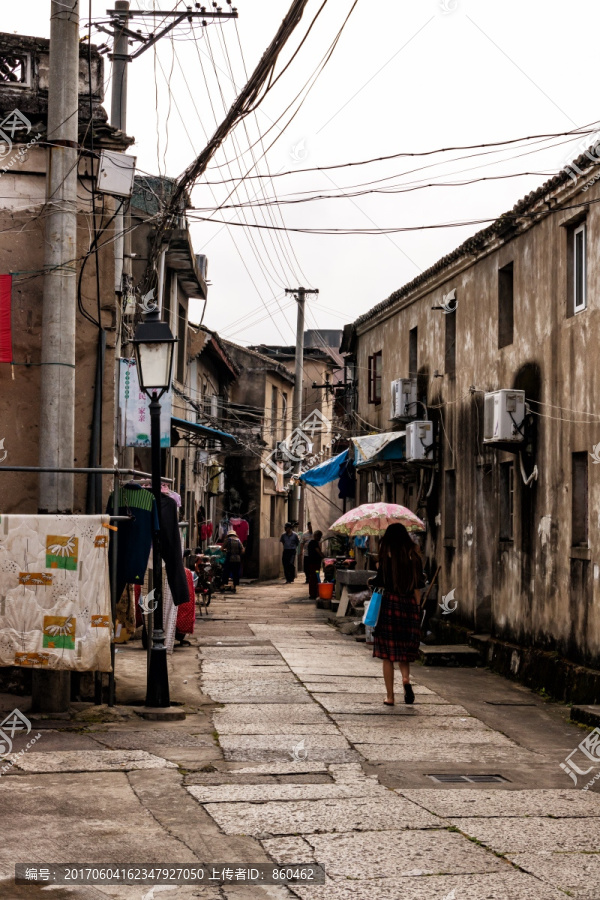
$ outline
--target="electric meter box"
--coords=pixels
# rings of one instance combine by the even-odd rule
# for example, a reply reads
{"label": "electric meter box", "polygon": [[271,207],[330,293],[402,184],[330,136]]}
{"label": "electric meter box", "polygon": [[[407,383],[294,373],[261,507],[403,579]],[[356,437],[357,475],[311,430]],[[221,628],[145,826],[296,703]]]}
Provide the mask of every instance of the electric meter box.
{"label": "electric meter box", "polygon": [[523,427],[525,412],[525,391],[502,389],[485,394],[484,401],[484,443],[505,442],[520,442],[524,441]]}
{"label": "electric meter box", "polygon": [[391,382],[391,419],[399,418],[404,419],[415,418],[417,414],[417,378],[409,378],[407,379],[397,379]]}
{"label": "electric meter box", "polygon": [[130,197],[133,189],[136,163],[137,158],[117,151],[101,150],[96,187],[99,192],[122,197]]}
{"label": "electric meter box", "polygon": [[433,462],[433,448],[434,440],[433,423],[428,420],[409,422],[406,427],[406,458],[408,462]]}

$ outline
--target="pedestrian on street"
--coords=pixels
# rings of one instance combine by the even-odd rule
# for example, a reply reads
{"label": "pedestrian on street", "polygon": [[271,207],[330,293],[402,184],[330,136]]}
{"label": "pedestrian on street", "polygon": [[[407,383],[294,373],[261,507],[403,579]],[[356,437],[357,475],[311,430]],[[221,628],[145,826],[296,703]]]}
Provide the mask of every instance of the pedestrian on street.
{"label": "pedestrian on street", "polygon": [[309,583],[309,593],[310,599],[317,599],[318,593],[319,572],[324,554],[321,549],[322,532],[318,530],[314,534],[313,539],[307,544],[307,557],[306,570],[308,571]]}
{"label": "pedestrian on street", "polygon": [[420,606],[421,590],[424,585],[423,567],[419,551],[403,524],[395,523],[388,527],[380,543],[377,575],[371,582],[375,588],[382,589],[383,595],[379,617],[373,633],[374,639],[373,656],[383,660],[383,673],[387,694],[384,704],[390,706],[394,705],[394,663],[398,663],[402,676],[405,704],[414,703],[414,694],[410,681],[410,663],[417,660],[420,640]]}
{"label": "pedestrian on street", "polygon": [[310,521],[307,524],[307,530],[302,535],[299,554],[301,559],[305,576],[305,583],[309,584],[308,553],[308,546],[313,537],[312,525]]}
{"label": "pedestrian on street", "polygon": [[285,530],[280,539],[280,542],[283,546],[282,560],[285,578],[285,583],[293,583],[296,577],[295,560],[300,539],[297,533],[293,531],[292,525],[289,522],[284,525]]}
{"label": "pedestrian on street", "polygon": [[245,548],[232,527],[227,533],[226,537],[221,547],[225,553],[225,558],[223,580],[223,587],[228,584],[230,577],[233,582],[233,593],[236,593],[240,578],[242,558]]}

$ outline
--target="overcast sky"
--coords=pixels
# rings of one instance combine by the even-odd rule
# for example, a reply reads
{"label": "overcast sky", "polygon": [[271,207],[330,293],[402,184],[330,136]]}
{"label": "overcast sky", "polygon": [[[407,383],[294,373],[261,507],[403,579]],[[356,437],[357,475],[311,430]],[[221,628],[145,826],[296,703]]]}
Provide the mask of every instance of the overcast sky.
{"label": "overcast sky", "polygon": [[[499,153],[460,159],[473,151],[301,174],[298,169],[570,130],[600,120],[596,62],[600,4],[583,0],[574,8],[556,0],[384,0],[378,3],[359,0],[332,56],[307,95],[279,117],[312,78],[352,6],[353,0],[330,0],[298,56],[256,114],[237,127],[206,174],[206,182],[235,178],[230,184],[198,185],[192,196],[198,215],[235,223],[246,221],[296,228],[401,228],[495,218],[577,154],[580,140],[560,138],[530,147],[511,147]],[[300,284],[319,288],[319,299],[310,301],[306,327],[339,328],[389,295],[481,227],[476,225],[382,235],[343,235],[285,234],[194,220],[192,231],[195,250],[208,255],[211,286],[204,324],[241,343],[292,343],[295,331],[295,306],[282,290]],[[141,171],[178,176],[202,148],[245,80],[272,38],[289,4],[288,0],[238,0],[239,21],[196,30],[197,41],[186,26],[130,64],[128,131],[137,140],[132,149]],[[520,172],[543,173],[456,187],[438,187],[240,211],[216,206],[278,195],[281,201],[299,196],[299,192],[336,193],[385,178],[399,187],[438,180],[453,181]],[[3,4],[3,30],[49,36],[49,0],[30,0],[25,4]],[[278,68],[288,59],[323,0],[312,0]],[[252,171],[263,174],[293,171],[292,175],[240,183],[240,173],[247,171],[277,137],[277,141]],[[97,21],[113,4],[92,0],[92,15]],[[132,0],[132,8],[153,8],[153,0]],[[82,31],[88,15],[88,0],[81,0]],[[177,0],[155,5],[159,9],[173,9]],[[96,45],[105,38],[93,31]]]}

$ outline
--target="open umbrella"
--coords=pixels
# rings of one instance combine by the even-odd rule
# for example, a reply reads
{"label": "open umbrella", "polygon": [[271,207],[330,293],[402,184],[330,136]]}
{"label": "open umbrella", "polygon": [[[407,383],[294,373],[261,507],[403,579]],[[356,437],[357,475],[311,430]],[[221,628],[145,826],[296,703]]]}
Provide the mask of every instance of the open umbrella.
{"label": "open umbrella", "polygon": [[403,524],[409,532],[426,531],[425,525],[415,514],[406,507],[396,504],[380,502],[361,505],[347,512],[339,518],[330,526],[330,530],[353,537],[361,535],[383,535],[390,524],[397,523]]}

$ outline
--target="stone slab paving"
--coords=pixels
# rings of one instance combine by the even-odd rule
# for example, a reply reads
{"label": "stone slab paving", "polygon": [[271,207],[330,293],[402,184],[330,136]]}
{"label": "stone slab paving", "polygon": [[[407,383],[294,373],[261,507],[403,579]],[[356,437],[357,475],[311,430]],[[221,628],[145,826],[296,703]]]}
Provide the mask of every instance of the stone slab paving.
{"label": "stone slab paving", "polygon": [[[457,791],[443,789],[397,790],[401,795],[438,815],[451,818],[462,817],[472,818],[477,817],[491,818],[500,817],[554,817],[579,818],[596,817],[598,821],[590,824],[600,829],[600,794],[568,789],[564,790],[507,790],[500,786],[494,789],[472,789],[468,788]],[[598,837],[600,842],[600,831]]]}
{"label": "stone slab paving", "polygon": [[[275,762],[291,758],[292,753],[281,750],[250,748],[243,749],[223,749],[223,758],[230,762]],[[352,749],[313,748],[310,752],[310,757],[326,764],[358,762],[362,757],[356,750]]]}
{"label": "stone slab paving", "polygon": [[[432,728],[457,732],[487,731],[487,727],[481,721],[474,717],[444,716],[440,722],[435,712],[436,706],[412,706],[408,713],[400,707],[397,714],[389,713],[385,715],[374,713],[368,716],[355,714],[343,715],[332,713],[331,717],[339,726],[347,736],[348,730],[353,728],[386,729],[386,734],[392,734],[398,731],[403,733]],[[434,715],[429,711],[434,708]]]}
{"label": "stone slab paving", "polygon": [[[502,872],[507,870],[507,863],[480,847],[465,840],[460,834],[437,828],[405,831],[392,829],[392,824],[388,821],[387,826],[377,831],[359,828],[353,831],[349,828],[339,829],[345,833],[310,834],[302,829],[302,836],[312,855],[312,859],[325,866],[326,874],[333,879],[350,879],[375,883],[381,878],[421,877],[428,875]],[[302,844],[283,843],[281,839],[260,839],[264,849],[279,862],[291,861],[290,856],[301,853]],[[415,818],[412,829],[419,828],[419,821]]]}
{"label": "stone slab paving", "polygon": [[230,770],[235,772],[240,775],[283,775],[313,773],[328,773],[328,768],[325,763],[321,762],[297,761],[293,761],[288,763],[285,762],[264,764],[246,767],[246,766]]}
{"label": "stone slab paving", "polygon": [[482,818],[457,818],[447,819],[465,834],[483,843],[495,853],[510,854],[529,851],[534,847],[539,851],[575,852],[596,853],[600,852],[600,819],[577,818],[555,819],[544,817],[520,817],[517,828],[514,817],[506,818],[496,817],[488,819]]}
{"label": "stone slab paving", "polygon": [[403,715],[410,716],[425,715],[440,716],[444,715],[457,716],[467,716],[468,712],[464,707],[445,703],[434,695],[420,695],[417,703],[411,706],[400,703],[393,707],[388,707],[383,704],[383,696],[381,692],[374,694],[360,694],[354,695],[335,693],[312,692],[313,699],[320,704],[328,711],[332,713],[352,714],[361,716],[368,715],[388,716]]}
{"label": "stone slab paving", "polygon": [[268,801],[327,800],[338,799],[349,799],[364,796],[385,796],[386,789],[366,780],[364,784],[349,783],[345,784],[300,784],[224,785],[217,786],[201,785],[190,785],[187,789],[201,804],[216,803],[262,803]]}
{"label": "stone slab paving", "polygon": [[505,736],[483,726],[479,728],[461,729],[440,728],[433,732],[431,728],[407,727],[396,726],[392,728],[360,726],[348,726],[339,722],[340,729],[351,743],[358,745],[367,743],[377,745],[386,743],[391,746],[402,745],[412,748],[427,747],[433,740],[441,748],[451,745],[462,744],[493,745],[499,747],[511,748],[517,746]]}
{"label": "stone slab paving", "polygon": [[[354,695],[363,694],[369,694],[375,696],[375,691],[380,685],[380,692],[377,696],[377,704],[382,704],[385,691],[383,677],[375,677],[371,678],[361,677],[352,678],[348,677],[342,678],[331,677],[330,681],[311,678],[303,680],[304,687],[312,693],[346,693]],[[413,684],[415,695],[419,697],[427,695],[435,699],[435,702],[440,703],[440,698],[427,688],[417,684]]]}
{"label": "stone slab paving", "polygon": [[508,858],[516,865],[527,872],[541,879],[548,884],[556,886],[579,900],[597,900],[600,896],[600,853],[555,853],[543,851],[536,853],[507,854]]}
{"label": "stone slab paving", "polygon": [[328,723],[330,719],[321,708],[314,703],[308,704],[304,703],[298,704],[290,703],[283,707],[279,704],[244,704],[240,703],[214,710],[214,721],[220,731],[224,725],[233,726],[247,724],[269,725],[278,723],[283,724],[313,724]]}
{"label": "stone slab paving", "polygon": [[15,768],[28,773],[64,773],[114,771],[131,771],[139,769],[151,769],[176,768],[175,764],[165,759],[142,750],[121,750],[90,751],[58,751],[51,754],[45,753],[29,752],[18,758],[15,763]]}
{"label": "stone slab paving", "polygon": [[213,803],[205,804],[206,809],[226,834],[273,835],[309,834],[315,832],[335,832],[380,831],[389,830],[396,833],[403,829],[428,828],[439,828],[443,824],[441,820],[406,800],[400,799],[390,792],[385,796],[372,796],[343,799],[306,800],[283,802],[245,803]]}
{"label": "stone slab paving", "polygon": [[370,761],[384,761],[388,762],[414,760],[415,762],[428,760],[437,764],[443,762],[454,768],[456,763],[484,763],[494,769],[494,773],[501,767],[507,767],[518,762],[528,763],[534,768],[537,761],[536,754],[516,746],[505,749],[503,745],[491,744],[464,744],[449,740],[442,743],[432,736],[427,740],[418,740],[395,744],[391,742],[384,744],[363,743],[354,745],[356,750]]}
{"label": "stone slab paving", "polygon": [[152,730],[115,730],[108,733],[94,733],[94,740],[109,747],[116,749],[128,749],[143,748],[148,746],[171,747],[204,747],[213,745],[212,738],[207,734],[195,735],[180,731],[160,730]]}
{"label": "stone slab paving", "polygon": [[290,726],[289,732],[285,734],[272,734],[267,731],[260,734],[220,734],[219,743],[224,750],[251,749],[277,750],[290,751],[304,738],[304,744],[310,753],[323,749],[349,749],[350,745],[343,735],[338,732],[334,734],[318,734],[305,736],[301,730],[297,730]]}
{"label": "stone slab paving", "polygon": [[214,702],[223,703],[312,703],[310,695],[303,687],[296,682],[292,683],[282,683],[278,681],[258,683],[249,683],[241,681],[236,683],[228,682],[202,682],[203,689],[211,698]]}
{"label": "stone slab paving", "polygon": [[241,735],[288,735],[292,733],[296,735],[339,735],[339,730],[334,723],[306,724],[288,723],[278,724],[274,723],[266,724],[253,723],[245,725],[238,723],[223,723],[215,717],[215,726],[221,736],[234,734]]}
{"label": "stone slab paving", "polygon": [[301,900],[565,900],[565,894],[553,887],[525,874],[510,871],[505,873],[493,873],[482,875],[400,877],[358,881],[334,881],[329,878],[324,886],[304,887],[294,887],[294,891]]}

